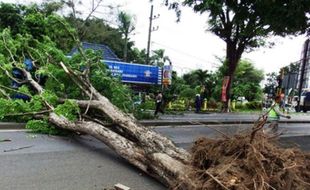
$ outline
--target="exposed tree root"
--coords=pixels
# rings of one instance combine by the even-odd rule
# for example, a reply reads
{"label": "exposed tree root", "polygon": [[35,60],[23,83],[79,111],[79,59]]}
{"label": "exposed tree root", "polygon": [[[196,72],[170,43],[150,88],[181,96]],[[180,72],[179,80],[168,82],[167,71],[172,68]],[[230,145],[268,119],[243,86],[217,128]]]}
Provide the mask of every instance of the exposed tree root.
{"label": "exposed tree root", "polygon": [[188,172],[189,179],[185,181],[180,181],[175,185],[174,190],[215,190],[227,189],[246,190],[269,190],[273,189],[280,190],[287,190],[292,189],[305,190],[310,189],[310,154],[294,148],[286,149],[280,147],[268,134],[264,134],[262,127],[265,122],[260,122],[252,131],[229,138],[213,139],[201,138],[196,141],[191,149],[191,168]]}

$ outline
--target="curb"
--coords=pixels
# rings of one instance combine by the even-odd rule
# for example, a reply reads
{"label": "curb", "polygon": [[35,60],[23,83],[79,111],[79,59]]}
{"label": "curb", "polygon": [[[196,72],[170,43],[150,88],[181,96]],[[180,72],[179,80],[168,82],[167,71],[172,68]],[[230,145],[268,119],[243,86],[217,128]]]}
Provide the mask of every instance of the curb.
{"label": "curb", "polygon": [[22,123],[8,122],[0,122],[0,130],[15,129],[25,129],[26,123]]}
{"label": "curb", "polygon": [[[162,120],[141,120],[140,123],[146,126],[169,126],[188,125],[206,125],[225,124],[252,124],[256,121],[252,120],[235,121],[221,120],[196,120],[180,121],[176,121],[170,120],[172,121]],[[15,129],[25,129],[26,123],[6,122],[0,122],[0,130]],[[310,123],[310,120],[287,120],[281,121],[280,119],[279,123],[290,124],[303,124]]]}
{"label": "curb", "polygon": [[[204,124],[202,125],[227,124],[252,124],[256,121],[252,120],[235,121],[219,120],[198,120],[180,121],[169,121],[153,120],[147,121],[149,120],[142,120],[144,121],[140,121],[140,123],[146,126],[167,126],[186,125],[197,125]],[[297,124],[301,124],[310,123],[310,120],[289,120],[281,121],[280,119],[279,123],[290,124],[292,123]]]}

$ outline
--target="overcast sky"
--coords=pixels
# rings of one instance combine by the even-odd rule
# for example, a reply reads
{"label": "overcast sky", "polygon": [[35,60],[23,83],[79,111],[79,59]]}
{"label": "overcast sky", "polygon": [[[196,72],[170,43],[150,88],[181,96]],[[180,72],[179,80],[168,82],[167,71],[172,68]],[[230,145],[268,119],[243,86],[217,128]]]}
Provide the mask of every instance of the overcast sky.
{"label": "overcast sky", "polygon": [[[151,37],[151,50],[160,49],[165,49],[166,55],[170,57],[175,70],[180,74],[182,74],[198,68],[202,69],[215,70],[220,63],[215,57],[225,57],[225,43],[216,36],[211,33],[206,31],[207,25],[207,16],[195,13],[189,8],[182,8],[182,13],[181,22],[176,23],[176,17],[174,11],[166,9],[168,8],[160,4],[161,0],[154,0],[154,15],[161,14],[158,18],[153,20],[153,27],[159,27],[157,31],[152,32]],[[243,57],[251,60],[257,68],[262,69],[266,73],[275,71],[278,72],[279,68],[299,60],[303,43],[306,39],[304,36],[285,38],[276,37],[271,39],[277,44],[271,48],[261,48],[250,53],[244,53]],[[122,5],[121,9],[136,17],[136,27],[135,34],[130,37],[135,43],[136,47],[142,49],[147,47],[148,32],[150,11],[151,3],[147,0],[105,0],[102,2],[111,2],[116,5],[117,4]],[[82,8],[86,14],[85,7],[90,6],[91,0],[82,0],[83,5]],[[32,1],[18,0],[5,0],[5,2],[18,2],[23,3]],[[107,15],[102,14],[102,17],[106,17]],[[99,9],[98,12],[105,12]],[[31,2],[41,2],[39,0]]]}
{"label": "overcast sky", "polygon": [[[203,69],[214,70],[220,62],[214,57],[225,57],[225,43],[216,36],[211,33],[206,31],[207,25],[207,16],[195,13],[189,8],[182,8],[182,15],[180,24],[175,22],[176,17],[173,11],[169,10],[165,7],[154,3],[154,14],[160,14],[159,18],[153,21],[153,26],[159,26],[158,30],[152,33],[152,49],[157,49],[162,48],[166,50],[166,54],[170,57],[176,70],[182,73],[186,72],[190,70],[199,68]],[[303,35],[298,37],[284,38],[276,37],[271,39],[277,44],[271,48],[261,48],[250,53],[244,53],[243,57],[251,60],[257,68],[263,69],[265,73],[271,72],[273,71],[278,72],[279,68],[299,60],[303,44],[306,38]],[[130,13],[136,15],[137,23],[136,35],[132,36],[132,39],[136,42],[136,46],[140,48],[146,48],[147,42],[147,36],[150,11],[150,4],[148,0],[120,0],[116,2],[124,2],[125,8]],[[157,0],[158,2],[162,0]]]}

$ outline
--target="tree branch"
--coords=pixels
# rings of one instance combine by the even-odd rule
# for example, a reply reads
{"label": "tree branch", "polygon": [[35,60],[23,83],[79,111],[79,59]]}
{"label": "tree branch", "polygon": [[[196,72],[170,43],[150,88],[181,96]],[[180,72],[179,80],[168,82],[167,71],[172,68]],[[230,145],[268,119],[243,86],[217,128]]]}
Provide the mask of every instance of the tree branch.
{"label": "tree branch", "polygon": [[0,84],[0,86],[1,88],[9,90],[15,92],[22,94],[27,96],[32,97],[32,95],[24,92],[22,92],[18,90],[11,88],[5,86]]}
{"label": "tree branch", "polygon": [[10,100],[11,99],[9,95],[5,92],[6,91],[0,88],[0,93],[8,99]]}
{"label": "tree branch", "polygon": [[8,78],[15,82],[19,84],[24,84],[28,82],[28,81],[25,80],[21,81],[10,75],[10,73],[5,69],[1,66],[0,67],[0,68]]}
{"label": "tree branch", "polygon": [[32,112],[21,113],[11,114],[7,114],[3,116],[5,117],[16,116],[20,116],[35,115],[42,115],[43,114],[52,112],[52,110],[42,110],[44,111]]}

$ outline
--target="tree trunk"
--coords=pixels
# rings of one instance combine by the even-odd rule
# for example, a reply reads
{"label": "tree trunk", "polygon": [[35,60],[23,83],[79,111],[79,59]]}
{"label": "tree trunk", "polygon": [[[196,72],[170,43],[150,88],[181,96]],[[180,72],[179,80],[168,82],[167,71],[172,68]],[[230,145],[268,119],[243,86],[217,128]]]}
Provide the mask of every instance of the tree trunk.
{"label": "tree trunk", "polygon": [[230,77],[229,78],[229,79],[226,91],[226,100],[227,101],[223,102],[223,112],[228,112],[230,111],[230,107],[229,103],[231,98],[231,90],[234,77],[234,74],[238,65],[238,63],[241,57],[241,55],[238,51],[236,44],[235,44],[231,42],[227,42],[226,53],[226,58],[228,69],[227,67],[226,76]]}
{"label": "tree trunk", "polygon": [[[152,176],[167,186],[172,186],[178,181],[183,181],[187,179],[186,172],[189,166],[189,153],[184,149],[176,147],[174,143],[169,139],[152,130],[142,125],[134,118],[122,112],[105,97],[100,94],[91,84],[75,75],[65,65],[61,65],[67,73],[73,78],[73,80],[84,92],[92,97],[92,100],[73,100],[79,105],[81,109],[86,109],[94,110],[104,116],[108,116],[112,121],[114,125],[113,127],[107,127],[102,124],[104,122],[99,122],[80,120],[74,122],[69,120],[62,115],[58,115],[54,112],[49,113],[48,117],[48,121],[57,127],[69,130],[88,134],[96,138],[104,143],[122,157],[135,166],[151,176]],[[27,79],[36,90],[39,95],[43,93],[44,89],[35,81],[29,73],[27,73]],[[51,110],[55,110],[52,106],[47,104]]]}
{"label": "tree trunk", "polygon": [[[133,142],[118,134],[114,132],[106,127],[94,122],[88,121],[82,121],[74,122],[68,121],[65,117],[59,116],[52,112],[49,116],[49,121],[55,125],[61,128],[77,132],[80,132],[88,134],[96,138],[104,143],[122,157],[132,164],[146,173],[152,176],[167,186],[170,186],[174,184],[176,180],[186,179],[185,172],[188,166],[183,161],[173,157],[163,151],[159,150],[155,150],[155,148],[150,152],[148,147],[153,146],[152,142],[148,143],[142,143],[145,145],[142,145],[138,142]],[[165,149],[168,153],[170,149],[166,147]],[[148,138],[152,138],[151,136]]]}

